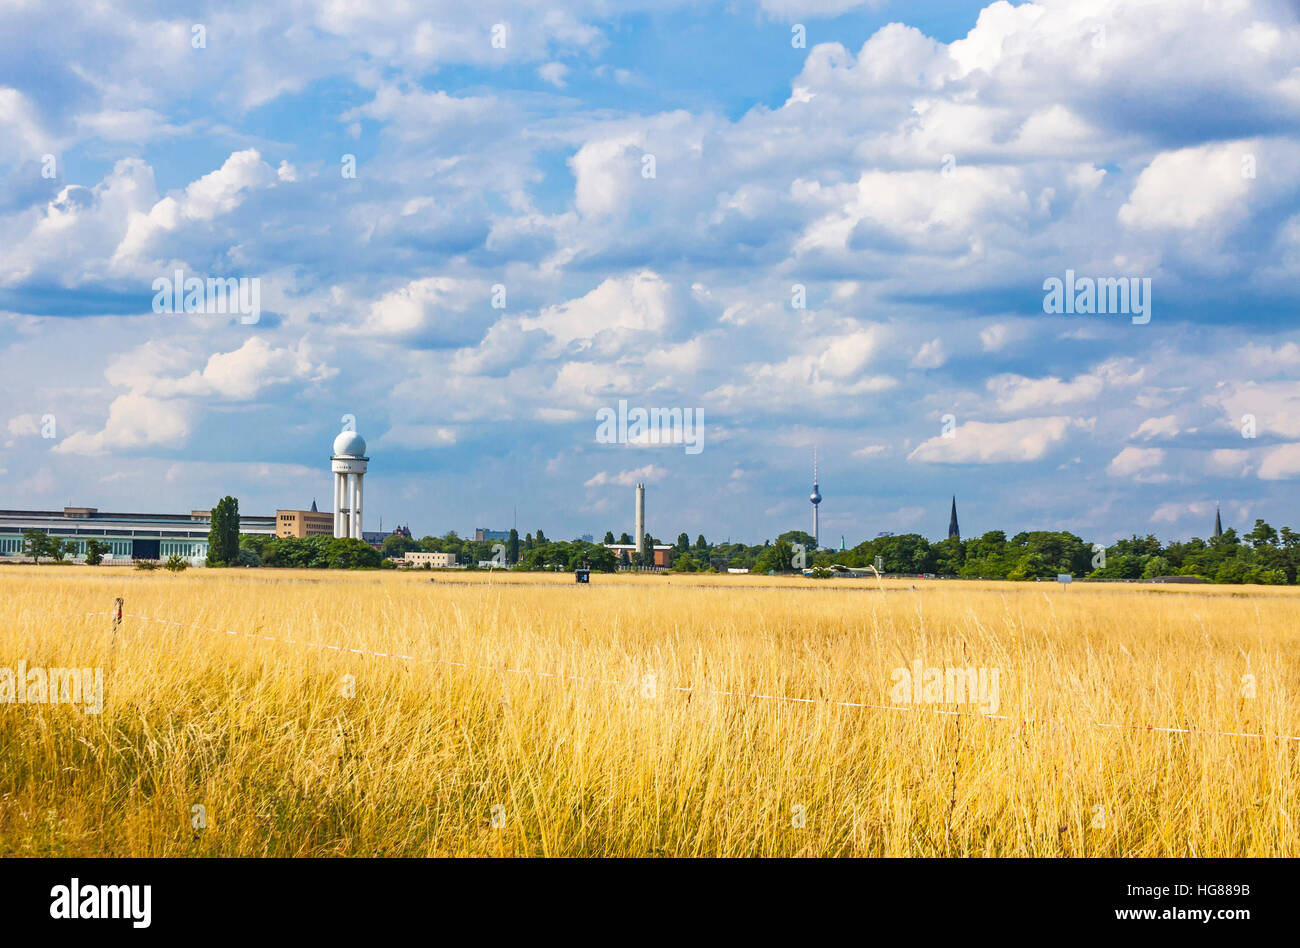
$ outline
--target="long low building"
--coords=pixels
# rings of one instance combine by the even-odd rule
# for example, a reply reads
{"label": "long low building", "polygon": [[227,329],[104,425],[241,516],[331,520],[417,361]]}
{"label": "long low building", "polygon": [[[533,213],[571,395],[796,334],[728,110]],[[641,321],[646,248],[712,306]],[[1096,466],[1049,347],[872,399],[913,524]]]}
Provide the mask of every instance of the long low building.
{"label": "long low building", "polygon": [[[156,560],[179,554],[198,564],[207,558],[211,510],[194,510],[187,514],[169,514],[102,512],[93,507],[66,507],[61,511],[0,510],[0,555],[14,558],[23,557],[23,535],[26,530],[36,530],[75,544],[74,557],[84,557],[86,540],[96,539],[108,546],[112,560]],[[274,516],[240,516],[240,533],[275,536],[278,519]]]}
{"label": "long low building", "polygon": [[[667,544],[654,544],[653,549],[653,562],[655,568],[668,568],[671,564],[671,555],[673,547]],[[615,552],[616,557],[621,557],[625,552],[630,560],[635,555],[637,548],[634,544],[607,543],[603,546]]]}
{"label": "long low building", "polygon": [[437,552],[407,551],[401,561],[406,565],[417,566],[423,566],[427,565],[432,568],[454,568],[457,564],[455,555],[451,553]]}

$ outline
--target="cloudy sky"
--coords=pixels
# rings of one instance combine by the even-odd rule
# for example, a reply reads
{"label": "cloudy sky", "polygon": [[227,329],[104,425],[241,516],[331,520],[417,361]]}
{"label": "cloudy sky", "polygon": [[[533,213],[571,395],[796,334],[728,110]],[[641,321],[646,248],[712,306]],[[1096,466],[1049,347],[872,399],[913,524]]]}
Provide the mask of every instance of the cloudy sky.
{"label": "cloudy sky", "polygon": [[[409,522],[416,535],[518,525],[554,536],[632,530],[632,483],[647,481],[650,531],[753,542],[808,523],[812,447],[821,453],[823,542],[851,544],[884,530],[942,536],[955,492],[965,533],[1063,527],[1095,540],[1146,531],[1168,538],[1207,534],[1218,500],[1229,524],[1300,522],[1300,16],[1295,3],[1240,0],[1052,0],[1026,4],[833,0],[486,2],[199,3],[182,16],[169,4],[0,0],[0,351],[3,357],[0,506],[187,511],[232,492],[250,514],[331,501],[328,448],[347,414],[368,442],[367,529]],[[259,280],[261,317],[154,312],[154,281],[177,272]],[[704,447],[598,443],[597,412],[619,403],[702,412]],[[1076,276],[1150,280],[1150,317],[1044,313],[1044,282]]]}

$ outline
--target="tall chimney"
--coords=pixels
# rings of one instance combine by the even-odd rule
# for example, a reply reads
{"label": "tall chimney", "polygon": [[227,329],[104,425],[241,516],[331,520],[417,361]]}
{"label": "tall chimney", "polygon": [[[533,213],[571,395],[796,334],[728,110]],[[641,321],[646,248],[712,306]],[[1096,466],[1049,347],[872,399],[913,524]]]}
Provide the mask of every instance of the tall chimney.
{"label": "tall chimney", "polygon": [[636,488],[635,533],[634,540],[637,553],[641,555],[645,554],[644,546],[645,526],[645,487],[644,483],[637,483]]}

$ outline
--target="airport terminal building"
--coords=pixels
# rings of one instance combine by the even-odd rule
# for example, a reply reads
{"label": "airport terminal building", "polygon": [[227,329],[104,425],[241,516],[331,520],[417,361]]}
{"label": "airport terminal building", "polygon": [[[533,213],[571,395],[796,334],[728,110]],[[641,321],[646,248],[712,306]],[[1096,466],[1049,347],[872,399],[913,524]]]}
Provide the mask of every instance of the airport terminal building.
{"label": "airport terminal building", "polygon": [[[39,530],[50,536],[75,543],[77,549],[69,556],[84,557],[86,540],[95,539],[107,545],[111,552],[105,561],[160,560],[176,554],[195,560],[206,559],[211,516],[211,510],[195,510],[187,514],[165,514],[102,512],[92,507],[66,507],[61,511],[0,510],[0,556],[17,558],[23,556],[23,533],[28,530]],[[277,516],[240,516],[240,534],[276,535]]]}
{"label": "airport terminal building", "polygon": [[[0,510],[0,560],[24,558],[24,532],[37,531],[75,545],[65,556],[74,559],[85,557],[86,543],[93,538],[108,546],[107,562],[160,561],[176,554],[189,559],[194,566],[205,564],[211,523],[211,510],[192,510],[187,514],[103,512],[93,507],[65,507],[61,510]],[[362,531],[363,483],[369,460],[364,439],[354,431],[344,430],[334,439],[330,465],[335,478],[334,511],[321,512],[313,499],[310,510],[278,510],[271,516],[240,516],[239,534],[299,539],[318,536],[351,537],[379,546],[387,534]],[[410,529],[399,528],[409,539]]]}

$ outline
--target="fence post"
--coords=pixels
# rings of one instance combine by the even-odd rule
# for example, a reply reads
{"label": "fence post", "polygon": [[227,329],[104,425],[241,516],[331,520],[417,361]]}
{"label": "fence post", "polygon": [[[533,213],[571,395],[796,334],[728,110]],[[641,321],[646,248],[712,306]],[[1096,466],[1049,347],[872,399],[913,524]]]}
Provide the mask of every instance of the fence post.
{"label": "fence post", "polygon": [[124,601],[122,597],[116,597],[113,615],[113,632],[115,635],[121,625],[123,612],[123,605]]}

